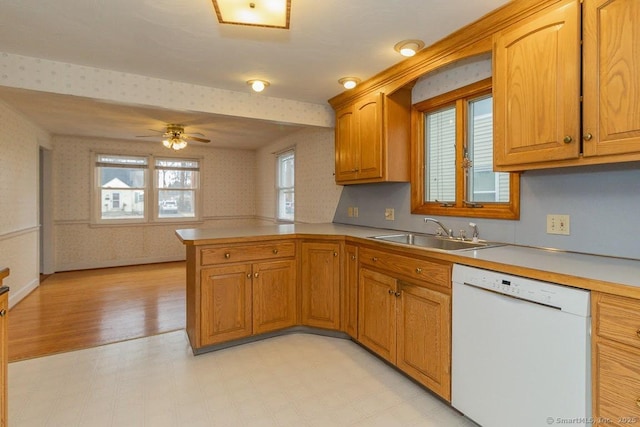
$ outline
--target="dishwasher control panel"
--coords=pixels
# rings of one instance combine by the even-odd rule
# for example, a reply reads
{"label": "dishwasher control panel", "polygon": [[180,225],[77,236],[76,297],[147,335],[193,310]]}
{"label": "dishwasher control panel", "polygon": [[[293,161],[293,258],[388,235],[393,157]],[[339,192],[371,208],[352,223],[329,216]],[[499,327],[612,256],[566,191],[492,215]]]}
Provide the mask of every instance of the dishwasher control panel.
{"label": "dishwasher control panel", "polygon": [[464,284],[520,299],[540,304],[567,312],[585,316],[589,316],[589,305],[590,291],[531,279],[483,269],[455,264],[453,270],[452,282]]}

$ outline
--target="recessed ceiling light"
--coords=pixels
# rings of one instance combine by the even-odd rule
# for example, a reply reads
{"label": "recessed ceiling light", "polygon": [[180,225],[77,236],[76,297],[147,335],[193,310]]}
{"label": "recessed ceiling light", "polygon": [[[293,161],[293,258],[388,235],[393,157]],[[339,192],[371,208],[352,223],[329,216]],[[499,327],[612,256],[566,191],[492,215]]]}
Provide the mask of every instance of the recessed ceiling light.
{"label": "recessed ceiling light", "polygon": [[276,28],[289,29],[290,19],[291,0],[255,0],[251,1],[243,0],[212,0],[218,20],[222,24],[232,24]]}
{"label": "recessed ceiling light", "polygon": [[355,77],[345,77],[338,80],[338,82],[346,88],[344,89],[351,89],[355,87],[359,82],[360,84],[360,79]]}
{"label": "recessed ceiling light", "polygon": [[408,57],[414,56],[415,54],[425,46],[424,42],[420,40],[405,40],[397,43],[393,48],[402,55]]}
{"label": "recessed ceiling light", "polygon": [[253,79],[248,81],[247,80],[247,84],[251,86],[252,89],[256,92],[262,92],[266,87],[270,85],[269,81],[257,79]]}

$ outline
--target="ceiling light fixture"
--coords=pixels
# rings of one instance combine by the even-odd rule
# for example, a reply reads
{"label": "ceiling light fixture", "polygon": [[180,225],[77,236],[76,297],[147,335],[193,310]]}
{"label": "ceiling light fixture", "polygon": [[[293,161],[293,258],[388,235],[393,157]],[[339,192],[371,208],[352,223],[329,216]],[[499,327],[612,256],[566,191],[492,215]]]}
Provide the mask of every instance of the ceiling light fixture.
{"label": "ceiling light fixture", "polygon": [[405,57],[409,57],[413,56],[420,50],[425,46],[424,42],[420,40],[406,40],[399,42],[394,46],[394,50],[395,50]]}
{"label": "ceiling light fixture", "polygon": [[360,79],[355,77],[344,77],[338,80],[338,82],[342,85],[343,85],[345,89],[352,89],[360,83]]}
{"label": "ceiling light fixture", "polygon": [[256,92],[262,92],[266,87],[270,85],[269,81],[257,79],[253,79],[248,81],[247,80],[247,84],[251,86],[252,89]]}
{"label": "ceiling light fixture", "polygon": [[251,1],[243,0],[212,0],[218,20],[222,24],[229,24],[255,26],[273,28],[289,29],[290,19],[291,0],[255,0]]}
{"label": "ceiling light fixture", "polygon": [[186,147],[187,146],[187,142],[179,137],[180,136],[173,136],[171,137],[163,140],[162,142],[165,147],[172,149],[176,151],[180,150]]}

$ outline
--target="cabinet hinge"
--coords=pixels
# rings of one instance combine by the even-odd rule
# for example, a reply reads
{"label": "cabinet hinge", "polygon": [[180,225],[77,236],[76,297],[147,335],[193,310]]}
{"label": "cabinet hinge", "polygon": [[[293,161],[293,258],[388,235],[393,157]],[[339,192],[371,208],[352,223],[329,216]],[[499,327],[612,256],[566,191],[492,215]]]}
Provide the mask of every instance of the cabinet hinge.
{"label": "cabinet hinge", "polygon": [[583,97],[581,94],[580,98],[580,102],[583,102]]}

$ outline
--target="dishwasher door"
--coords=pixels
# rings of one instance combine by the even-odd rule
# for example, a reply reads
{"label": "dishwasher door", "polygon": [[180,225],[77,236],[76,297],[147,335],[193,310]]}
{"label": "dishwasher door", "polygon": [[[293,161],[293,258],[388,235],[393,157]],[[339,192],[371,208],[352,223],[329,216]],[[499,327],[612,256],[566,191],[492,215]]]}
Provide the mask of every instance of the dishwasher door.
{"label": "dishwasher door", "polygon": [[591,414],[590,387],[590,318],[540,304],[523,300],[466,284],[453,282],[452,363],[452,405],[471,419],[485,427],[541,427],[562,423],[574,426],[588,426]]}

